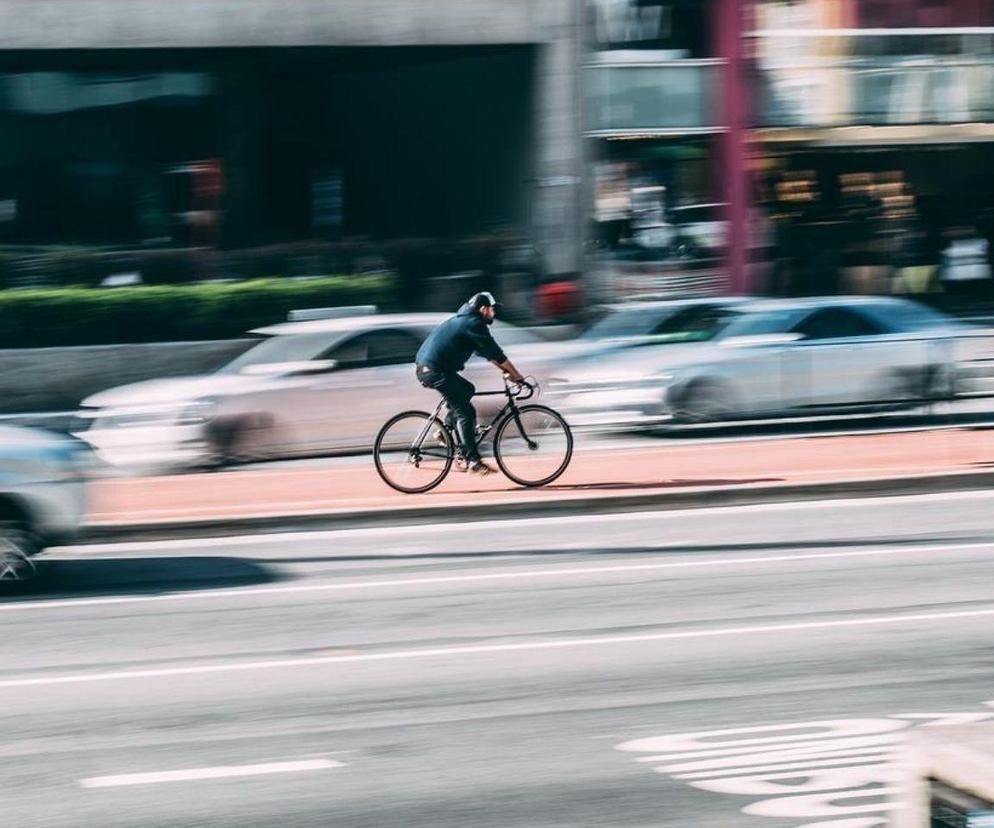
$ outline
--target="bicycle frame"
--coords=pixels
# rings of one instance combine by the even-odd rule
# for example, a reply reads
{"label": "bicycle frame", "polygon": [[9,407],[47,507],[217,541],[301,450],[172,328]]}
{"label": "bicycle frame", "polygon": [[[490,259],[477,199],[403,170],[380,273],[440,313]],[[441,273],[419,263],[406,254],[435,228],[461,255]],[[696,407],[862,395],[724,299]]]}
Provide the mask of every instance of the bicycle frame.
{"label": "bicycle frame", "polygon": [[[519,386],[518,393],[512,392],[510,385],[505,378],[505,387],[503,391],[481,392],[476,393],[473,397],[496,396],[506,396],[507,401],[487,426],[478,432],[476,436],[478,444],[488,437],[495,427],[509,415],[514,417],[520,433],[525,440],[529,448],[533,450],[537,448],[537,444],[528,437],[521,422],[517,401],[530,399],[534,396],[535,388],[527,385],[528,395],[523,397]],[[447,405],[443,397],[439,402],[430,419],[412,447],[411,454],[420,454],[423,443],[432,427],[433,420],[441,421],[444,427],[453,435],[455,445],[462,447],[457,430],[450,429],[441,416],[442,409]]]}

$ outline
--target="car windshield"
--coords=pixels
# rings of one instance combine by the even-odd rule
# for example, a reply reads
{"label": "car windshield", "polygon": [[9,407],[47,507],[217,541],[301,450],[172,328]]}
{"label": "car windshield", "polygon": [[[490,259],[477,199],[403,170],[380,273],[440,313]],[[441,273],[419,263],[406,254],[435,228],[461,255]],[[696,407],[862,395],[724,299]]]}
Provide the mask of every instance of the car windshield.
{"label": "car windshield", "polygon": [[740,312],[735,308],[719,305],[697,305],[680,310],[653,331],[651,336],[647,337],[644,344],[650,345],[672,343],[701,342],[711,341],[719,336],[727,326],[740,316]]}
{"label": "car windshield", "polygon": [[265,338],[247,351],[221,368],[217,373],[222,374],[236,374],[242,372],[246,367],[268,364],[305,361],[318,358],[330,348],[340,337],[324,333],[312,334],[278,335]]}
{"label": "car windshield", "polygon": [[788,332],[800,315],[797,309],[781,309],[740,314],[721,331],[721,339],[743,336],[758,336]]}
{"label": "car windshield", "polygon": [[581,334],[580,338],[586,340],[596,340],[648,334],[661,321],[674,312],[675,308],[663,308],[656,306],[627,307],[618,309],[611,312]]}

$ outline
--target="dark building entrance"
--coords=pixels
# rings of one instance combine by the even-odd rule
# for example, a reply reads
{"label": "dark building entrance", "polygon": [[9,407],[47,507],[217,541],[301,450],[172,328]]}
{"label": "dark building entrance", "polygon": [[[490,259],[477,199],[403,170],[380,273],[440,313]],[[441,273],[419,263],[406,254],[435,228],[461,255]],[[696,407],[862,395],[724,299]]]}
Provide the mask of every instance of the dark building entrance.
{"label": "dark building entrance", "polygon": [[160,50],[8,53],[0,59],[0,241],[9,245],[254,246],[306,239],[460,238],[501,226],[527,232],[534,120],[534,57],[532,47],[503,47]]}

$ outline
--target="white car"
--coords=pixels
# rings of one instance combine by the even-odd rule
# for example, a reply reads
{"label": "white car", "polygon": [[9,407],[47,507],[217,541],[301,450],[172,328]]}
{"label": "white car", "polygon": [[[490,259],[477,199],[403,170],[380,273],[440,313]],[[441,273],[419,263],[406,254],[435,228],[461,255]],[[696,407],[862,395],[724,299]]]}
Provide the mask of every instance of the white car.
{"label": "white car", "polygon": [[[448,314],[389,314],[282,323],[254,331],[261,341],[212,375],[153,380],[111,389],[85,399],[78,414],[85,426],[76,435],[91,445],[100,458],[116,466],[151,468],[195,466],[231,460],[280,458],[369,449],[379,429],[391,415],[407,409],[433,410],[439,395],[418,385],[412,364],[417,350],[430,331]],[[544,343],[528,332],[497,321],[492,333],[513,359]],[[467,376],[482,390],[499,388],[501,378],[493,367],[478,359],[467,365]],[[538,374],[542,366],[531,360],[521,368]]]}
{"label": "white car", "polygon": [[0,584],[28,580],[35,572],[34,557],[50,546],[70,541],[77,535],[86,512],[86,479],[89,466],[86,447],[74,440],[39,430],[0,425]]}
{"label": "white car", "polygon": [[560,405],[570,424],[609,427],[654,426],[670,423],[695,423],[780,416],[805,416],[909,406],[951,397],[956,391],[958,345],[967,328],[954,319],[908,300],[873,297],[837,297],[799,300],[754,300],[699,319],[688,316],[684,331],[671,330],[667,342],[618,347],[586,356],[559,370],[566,380],[554,389]]}
{"label": "white car", "polygon": [[728,223],[721,217],[725,206],[721,204],[696,204],[674,208],[671,212],[671,218],[674,224],[674,234],[679,244],[683,245],[688,254],[698,256],[716,256],[727,246]]}

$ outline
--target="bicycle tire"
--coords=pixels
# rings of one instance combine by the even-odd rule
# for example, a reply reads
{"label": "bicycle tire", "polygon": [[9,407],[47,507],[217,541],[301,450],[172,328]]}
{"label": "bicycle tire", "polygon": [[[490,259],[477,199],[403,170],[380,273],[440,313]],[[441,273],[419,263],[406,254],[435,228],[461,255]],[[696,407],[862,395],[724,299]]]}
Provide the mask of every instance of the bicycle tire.
{"label": "bicycle tire", "polygon": [[573,450],[573,437],[570,427],[560,414],[547,406],[537,405],[526,405],[517,409],[519,417],[538,412],[549,417],[560,425],[565,439],[565,451],[562,461],[553,472],[539,479],[525,478],[510,468],[504,453],[504,437],[509,426],[517,424],[515,416],[512,411],[502,420],[494,437],[494,456],[501,471],[514,482],[524,487],[535,488],[547,485],[560,477],[565,471],[571,461]]}
{"label": "bicycle tire", "polygon": [[[453,439],[450,431],[441,420],[423,411],[406,411],[396,415],[386,422],[377,435],[373,448],[374,463],[380,477],[389,486],[395,490],[407,494],[421,494],[436,488],[445,478],[451,469],[455,452]],[[420,420],[423,428],[426,423],[434,434],[442,436],[444,453],[437,456],[441,463],[438,473],[426,483],[417,486],[407,485],[391,476],[386,467],[385,456],[393,452],[390,448],[383,445],[392,428],[405,419]],[[415,441],[421,432],[419,428],[415,433]],[[408,458],[408,462],[420,468],[414,461]]]}

